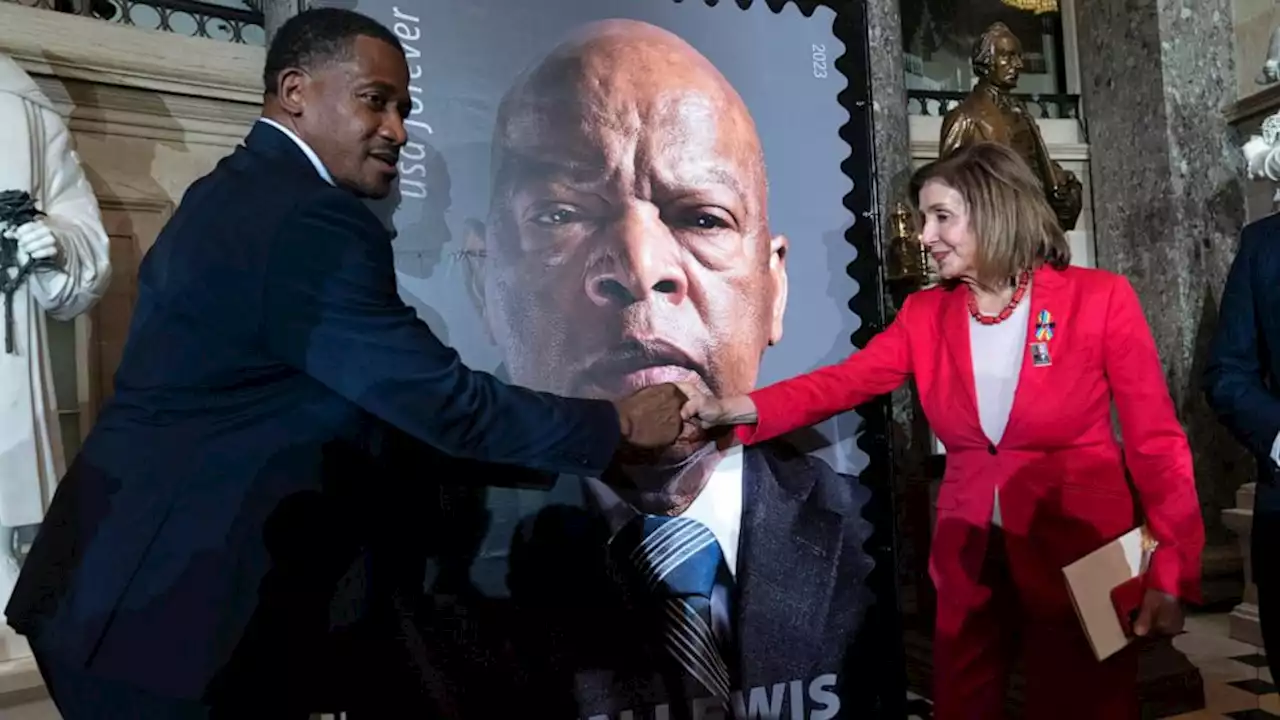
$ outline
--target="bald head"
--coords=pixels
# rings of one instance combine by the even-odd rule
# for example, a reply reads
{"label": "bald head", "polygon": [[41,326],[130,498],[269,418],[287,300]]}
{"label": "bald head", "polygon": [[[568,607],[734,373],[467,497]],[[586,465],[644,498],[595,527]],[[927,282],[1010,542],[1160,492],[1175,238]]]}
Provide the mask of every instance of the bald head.
{"label": "bald head", "polygon": [[713,64],[680,37],[650,24],[631,20],[606,20],[581,27],[517,81],[501,102],[495,130],[492,172],[496,190],[524,172],[547,171],[550,163],[583,178],[609,170],[610,155],[637,154],[641,165],[667,154],[692,153],[702,162],[701,174],[735,186],[765,222],[767,194],[763,155],[754,123],[739,95]]}
{"label": "bald head", "polygon": [[769,232],[764,161],[754,123],[739,95],[709,61],[677,36],[646,23],[612,20],[583,27],[522,76],[501,102],[493,143],[493,187],[485,244],[484,313],[495,342],[503,349],[513,381],[529,387],[578,396],[619,397],[656,382],[679,380],[700,385],[721,396],[752,390],[765,347],[780,336],[786,289],[784,261],[786,239]]}

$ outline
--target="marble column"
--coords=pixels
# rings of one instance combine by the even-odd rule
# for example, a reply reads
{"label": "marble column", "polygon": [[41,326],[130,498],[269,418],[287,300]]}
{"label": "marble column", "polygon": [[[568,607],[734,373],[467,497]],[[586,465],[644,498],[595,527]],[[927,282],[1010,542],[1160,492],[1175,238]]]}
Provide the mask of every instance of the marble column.
{"label": "marble column", "polygon": [[[903,47],[899,0],[866,0],[865,7],[869,44],[875,60],[868,65],[872,98],[873,142],[876,164],[875,209],[883,243],[882,262],[888,262],[892,232],[890,217],[894,203],[906,200],[906,188],[912,169],[909,141],[909,126],[902,52],[880,52],[876,49]],[[927,538],[928,529],[915,527],[923,518],[912,506],[922,497],[928,433],[919,411],[912,387],[899,388],[891,395],[892,413],[890,429],[892,456],[895,472],[895,505],[898,512],[898,548],[903,611],[909,615],[932,614],[931,591],[924,573],[916,571],[928,550],[922,538]],[[885,307],[892,314],[895,303],[894,298],[886,292]]]}
{"label": "marble column", "polygon": [[[911,171],[907,101],[902,52],[874,52],[875,48],[900,48],[902,44],[901,18],[898,0],[866,0],[865,9],[869,40],[875,59],[869,66],[873,125],[873,147],[876,163],[876,213],[884,244],[882,261],[887,262],[889,257],[890,215],[894,204],[904,198]],[[894,425],[892,429],[895,465],[901,473],[908,458],[904,455],[911,446],[914,417],[912,393],[904,387],[892,395]],[[886,296],[886,307],[892,308],[893,300]]]}
{"label": "marble column", "polygon": [[[1098,266],[1128,275],[1142,300],[1164,367],[1171,394],[1192,446],[1199,494],[1210,545],[1225,550],[1235,543],[1222,521],[1222,510],[1235,507],[1235,490],[1252,479],[1252,463],[1216,420],[1202,396],[1201,379],[1208,344],[1216,325],[1217,306],[1245,216],[1241,160],[1223,110],[1234,98],[1235,82],[1230,0],[1076,0],[1083,102],[1088,125]],[[1239,574],[1239,556],[1231,551],[1219,573]],[[1222,591],[1227,595],[1239,592],[1239,580]],[[1205,567],[1207,579],[1214,577],[1215,568]]]}
{"label": "marble column", "polygon": [[911,171],[907,106],[907,93],[904,80],[904,68],[902,52],[876,52],[877,48],[902,48],[902,34],[899,0],[869,0],[865,3],[869,42],[874,59],[869,68],[873,104],[874,142],[877,170],[877,196],[882,228],[885,238],[889,236],[888,214],[893,202],[903,193]]}

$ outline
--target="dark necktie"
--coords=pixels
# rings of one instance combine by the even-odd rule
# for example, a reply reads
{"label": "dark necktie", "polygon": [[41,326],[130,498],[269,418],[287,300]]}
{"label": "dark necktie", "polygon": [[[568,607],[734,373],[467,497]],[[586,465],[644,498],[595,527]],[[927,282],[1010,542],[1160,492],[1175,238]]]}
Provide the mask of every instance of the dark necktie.
{"label": "dark necktie", "polygon": [[610,557],[642,596],[654,600],[661,618],[664,648],[685,672],[721,701],[727,700],[730,687],[728,669],[715,641],[711,624],[711,597],[717,575],[723,564],[721,550],[715,537],[707,527],[692,519],[657,516],[640,516],[628,523],[611,541]]}

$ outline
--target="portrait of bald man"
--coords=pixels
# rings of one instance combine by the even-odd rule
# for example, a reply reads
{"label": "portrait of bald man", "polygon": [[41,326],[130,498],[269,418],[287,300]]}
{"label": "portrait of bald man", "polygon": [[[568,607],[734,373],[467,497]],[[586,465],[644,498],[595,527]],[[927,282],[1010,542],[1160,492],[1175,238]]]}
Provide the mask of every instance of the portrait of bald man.
{"label": "portrait of bald man", "polygon": [[[464,230],[471,294],[504,361],[497,373],[528,387],[607,399],[659,381],[686,380],[719,395],[741,394],[756,386],[763,354],[782,339],[790,240],[769,226],[766,163],[751,113],[718,68],[672,32],[639,21],[611,20],[584,25],[519,77],[499,105],[492,145],[490,208],[484,224],[470,218]],[[871,596],[865,584],[872,562],[863,547],[872,529],[861,514],[869,492],[854,480],[785,445],[722,447],[715,438],[687,437],[675,446],[622,470],[633,491],[616,493],[596,478],[562,477],[540,511],[523,518],[511,541],[507,584],[515,607],[509,646],[522,669],[524,690],[475,700],[551,709],[560,717],[660,717],[660,705],[675,717],[737,707],[815,718],[832,717],[860,693],[854,648]],[[720,550],[701,655],[676,658],[660,600],[630,586],[613,550],[639,514],[697,519]]]}

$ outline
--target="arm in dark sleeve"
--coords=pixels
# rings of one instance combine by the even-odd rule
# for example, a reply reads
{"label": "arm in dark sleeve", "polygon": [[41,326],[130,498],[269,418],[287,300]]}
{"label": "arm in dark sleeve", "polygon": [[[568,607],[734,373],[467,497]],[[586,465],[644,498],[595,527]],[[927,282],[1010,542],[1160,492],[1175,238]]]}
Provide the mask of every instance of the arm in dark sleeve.
{"label": "arm in dark sleeve", "polygon": [[620,440],[619,420],[611,402],[569,399],[507,385],[489,374],[468,369],[453,349],[446,347],[398,296],[389,237],[373,215],[354,197],[335,189],[299,206],[278,231],[267,265],[263,304],[263,334],[271,352],[374,415],[451,456],[521,466],[554,473],[600,474],[609,463]]}
{"label": "arm in dark sleeve", "polygon": [[393,476],[415,484],[427,477],[440,486],[474,484],[477,479],[483,479],[484,485],[491,487],[544,490],[554,485],[560,473],[530,468],[519,465],[504,464],[450,455],[394,426],[387,424],[380,427],[380,439],[376,446],[376,455],[382,468]]}
{"label": "arm in dark sleeve", "polygon": [[1203,383],[1209,403],[1223,423],[1260,458],[1271,457],[1280,427],[1280,401],[1265,384],[1259,331],[1261,318],[1253,278],[1261,243],[1269,240],[1258,234],[1262,228],[1256,225],[1242,232],[1240,247],[1229,274],[1221,300],[1218,327],[1212,341]]}

